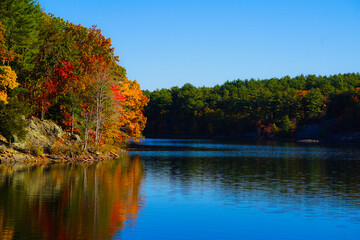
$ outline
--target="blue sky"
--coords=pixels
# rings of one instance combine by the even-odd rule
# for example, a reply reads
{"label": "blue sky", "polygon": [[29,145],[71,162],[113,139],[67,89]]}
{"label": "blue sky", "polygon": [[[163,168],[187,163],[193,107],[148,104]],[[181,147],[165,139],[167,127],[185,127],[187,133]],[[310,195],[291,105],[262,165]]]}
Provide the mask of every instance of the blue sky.
{"label": "blue sky", "polygon": [[196,86],[212,86],[223,83],[228,80],[253,78],[260,79],[275,77],[315,74],[326,75],[351,72],[360,72],[360,0],[354,0],[153,0],[39,0],[40,4],[44,10],[77,24],[89,27],[96,24],[102,30],[105,36],[111,38],[117,54],[120,58],[120,65],[126,67],[129,79],[136,79],[140,84],[142,89],[168,88],[190,83]]}

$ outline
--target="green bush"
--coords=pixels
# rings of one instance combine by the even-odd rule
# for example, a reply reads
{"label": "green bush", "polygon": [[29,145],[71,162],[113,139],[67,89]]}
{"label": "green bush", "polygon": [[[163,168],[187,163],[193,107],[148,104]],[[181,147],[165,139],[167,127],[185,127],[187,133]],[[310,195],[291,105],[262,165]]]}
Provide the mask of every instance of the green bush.
{"label": "green bush", "polygon": [[21,102],[15,98],[11,98],[8,104],[3,103],[5,102],[0,101],[0,134],[4,136],[8,142],[12,143],[16,138],[19,142],[25,140],[27,133],[25,129],[26,123],[25,117],[28,115],[29,109],[25,103]]}
{"label": "green bush", "polygon": [[32,155],[37,156],[41,156],[45,153],[44,152],[43,148],[40,147],[36,145],[30,144],[28,148],[28,150]]}

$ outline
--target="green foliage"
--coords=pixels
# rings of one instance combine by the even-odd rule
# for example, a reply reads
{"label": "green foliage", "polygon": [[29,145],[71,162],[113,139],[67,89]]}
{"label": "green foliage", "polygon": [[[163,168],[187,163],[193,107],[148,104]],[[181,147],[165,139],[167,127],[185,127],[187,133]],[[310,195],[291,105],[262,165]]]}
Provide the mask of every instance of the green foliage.
{"label": "green foliage", "polygon": [[[74,133],[86,135],[86,143],[89,136],[95,131],[95,144],[100,145],[109,143],[107,138],[111,138],[115,142],[121,142],[128,138],[142,136],[141,131],[145,127],[146,119],[143,115],[143,108],[149,100],[142,95],[139,85],[134,81],[128,80],[126,76],[126,69],[117,64],[119,58],[115,55],[110,38],[106,38],[96,26],[89,28],[71,23],[60,18],[43,12],[36,0],[2,0],[0,6],[0,67],[13,69],[12,78],[5,76],[3,83],[0,87],[0,101],[6,103],[8,99],[8,91],[18,92],[17,98],[29,104],[31,111],[31,115],[51,119],[62,126],[65,130]],[[16,137],[23,138],[21,111],[15,106],[10,104],[2,106],[1,127],[4,136],[12,141]],[[21,86],[14,90],[17,85],[8,86],[11,79],[16,80]],[[13,115],[7,120],[8,115]]]}
{"label": "green foliage", "polygon": [[281,121],[280,124],[280,134],[283,136],[291,136],[293,134],[294,126],[294,125],[290,120],[288,115],[285,115]]}
{"label": "green foliage", "polygon": [[27,149],[29,153],[35,156],[42,156],[44,154],[44,150],[43,148],[38,146],[39,145],[31,144],[27,147],[29,148]]}
{"label": "green foliage", "polygon": [[311,89],[309,93],[306,97],[305,102],[305,112],[307,116],[312,117],[317,117],[322,111],[322,110],[324,103],[324,97],[319,90],[315,89]]}
{"label": "green foliage", "polygon": [[227,81],[222,85],[211,88],[203,87],[196,88],[190,84],[185,84],[182,88],[174,87],[170,89],[162,89],[151,92],[147,91],[146,95],[151,99],[144,114],[148,117],[148,123],[144,132],[145,136],[159,136],[163,135],[170,136],[240,136],[246,133],[255,132],[267,135],[282,135],[287,136],[294,135],[295,126],[338,117],[339,126],[346,124],[348,129],[360,129],[359,104],[360,74],[351,73],[329,76],[301,75],[294,78],[287,76],[280,79],[276,78],[261,80],[241,80]]}
{"label": "green foliage", "polygon": [[25,129],[26,125],[25,117],[27,116],[28,112],[28,108],[25,103],[21,102],[15,97],[13,97],[6,106],[3,102],[0,102],[0,134],[4,136],[9,142],[14,142],[15,138],[20,141],[25,140],[27,133]]}
{"label": "green foliage", "polygon": [[37,28],[42,14],[40,7],[34,0],[2,0],[0,7],[0,20],[5,27],[6,31],[5,39],[8,50],[15,52],[18,56],[18,57],[14,64],[14,69],[18,71],[18,73],[32,69],[35,64],[33,60],[39,49],[39,42],[38,40],[39,32]]}
{"label": "green foliage", "polygon": [[[95,142],[99,145],[103,143],[131,137],[139,137],[146,121],[143,115],[143,108],[147,103],[147,98],[143,94],[152,99],[144,111],[148,119],[145,134],[150,135],[205,136],[238,136],[249,132],[267,135],[292,135],[296,126],[308,123],[333,119],[338,129],[345,125],[347,129],[359,129],[360,113],[359,99],[360,75],[353,73],[329,76],[301,75],[293,78],[289,76],[260,80],[236,80],[212,87],[196,87],[190,84],[169,89],[141,92],[136,82],[130,83],[126,76],[126,69],[117,64],[118,58],[115,54],[110,39],[106,38],[96,26],[89,28],[74,24],[49,14],[45,14],[35,0],[2,0],[0,6],[0,65],[9,65],[16,73],[20,86],[8,92],[0,89],[3,101],[7,101],[9,94],[10,104],[0,104],[0,133],[10,141],[25,136],[24,128],[26,111],[18,100],[28,103],[33,115],[49,118],[62,125],[66,130],[91,137],[95,128]],[[12,99],[11,94],[15,92],[19,94]]]}

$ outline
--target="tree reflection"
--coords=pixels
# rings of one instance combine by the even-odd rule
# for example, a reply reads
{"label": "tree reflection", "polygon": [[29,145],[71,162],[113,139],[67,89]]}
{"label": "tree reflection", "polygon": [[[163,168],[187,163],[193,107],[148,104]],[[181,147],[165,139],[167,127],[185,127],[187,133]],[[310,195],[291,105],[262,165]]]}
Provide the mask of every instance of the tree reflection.
{"label": "tree reflection", "polygon": [[118,228],[131,229],[134,225],[139,209],[143,203],[140,191],[143,174],[143,167],[137,156],[131,159],[125,157],[119,160],[95,163],[45,165],[17,166],[6,166],[0,165],[0,239],[111,239]]}
{"label": "tree reflection", "polygon": [[360,209],[360,188],[360,161],[331,158],[325,158],[315,155],[310,156],[301,156],[297,158],[235,157],[183,157],[179,156],[173,157],[162,156],[155,159],[151,156],[143,156],[148,174],[163,179],[169,179],[172,188],[181,189],[182,192],[187,193],[201,189],[210,189],[221,199],[237,203],[246,202],[251,198],[253,202],[249,202],[249,206],[265,199],[274,205],[278,203],[293,208],[321,203],[325,210],[334,209],[341,207],[349,207],[349,209]]}

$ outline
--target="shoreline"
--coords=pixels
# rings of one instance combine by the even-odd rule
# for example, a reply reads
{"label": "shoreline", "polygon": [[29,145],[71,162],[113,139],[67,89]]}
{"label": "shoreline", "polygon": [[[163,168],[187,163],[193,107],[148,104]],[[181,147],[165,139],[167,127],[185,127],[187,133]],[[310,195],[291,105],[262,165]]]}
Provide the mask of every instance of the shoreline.
{"label": "shoreline", "polygon": [[[83,162],[97,162],[111,160],[120,157],[120,153],[116,153],[112,152],[106,153],[94,152],[96,153],[88,152],[84,154],[76,155],[70,156],[72,155],[62,155],[50,154],[46,153],[38,156],[36,156],[30,153],[25,153],[12,148],[0,148],[0,164],[7,163],[49,163],[60,163]],[[124,150],[120,152],[126,152]]]}
{"label": "shoreline", "polygon": [[[119,157],[121,153],[138,147],[139,145],[135,143],[130,143],[126,149],[117,149],[116,153],[111,151],[106,153],[98,151],[90,151],[80,154],[69,153],[65,154],[58,154],[44,153],[39,155],[35,155],[29,152],[10,147],[5,144],[0,144],[0,164],[7,163],[61,163],[84,162],[97,162],[115,159]],[[155,136],[149,136],[146,138],[161,139],[172,139],[176,140],[187,139],[216,140],[231,141],[261,142],[278,142],[285,143],[287,142],[292,143],[316,145],[323,145],[332,147],[336,145],[339,146],[360,147],[360,132],[354,132],[352,133],[347,133],[330,136],[327,138],[295,138],[277,137],[259,137],[237,136],[238,137],[230,136]]]}
{"label": "shoreline", "polygon": [[304,138],[296,137],[282,137],[260,136],[199,136],[183,135],[179,136],[165,135],[151,135],[145,136],[145,138],[158,139],[172,139],[176,140],[187,139],[217,140],[234,141],[239,141],[262,142],[288,142],[304,144],[316,144],[335,145],[339,145],[360,146],[360,132],[348,132],[344,133],[334,134],[327,137],[308,137]]}
{"label": "shoreline", "polygon": [[15,162],[98,162],[119,157],[119,153],[125,151],[125,150],[119,147],[114,147],[106,152],[106,149],[100,150],[96,150],[91,148],[85,152],[82,148],[83,143],[79,136],[65,131],[59,126],[50,120],[42,120],[32,117],[27,120],[26,132],[28,132],[25,140],[21,141],[16,141],[11,144],[0,134],[0,163]]}

